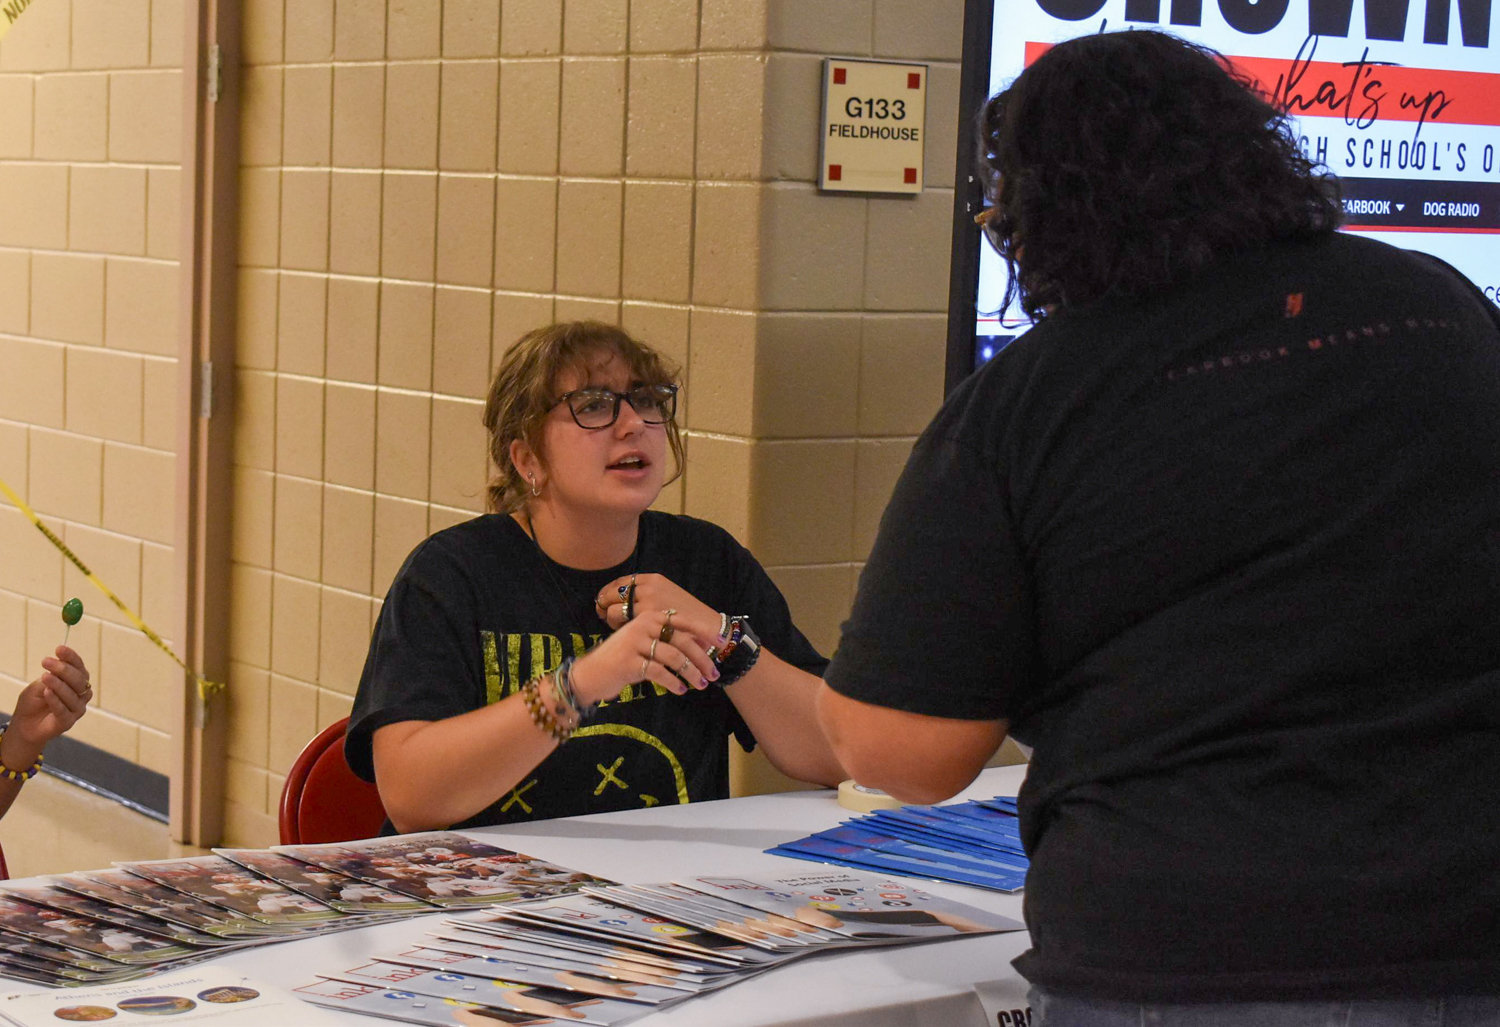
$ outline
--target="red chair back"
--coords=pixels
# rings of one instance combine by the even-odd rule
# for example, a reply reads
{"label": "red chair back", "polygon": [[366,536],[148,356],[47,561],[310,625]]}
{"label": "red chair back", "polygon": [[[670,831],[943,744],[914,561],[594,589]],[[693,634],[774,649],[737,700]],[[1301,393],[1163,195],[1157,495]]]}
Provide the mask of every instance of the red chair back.
{"label": "red chair back", "polygon": [[344,757],[343,744],[349,718],[343,718],[319,733],[304,749],[290,770],[283,789],[279,817],[281,844],[326,843],[368,838],[378,834],[386,818],[377,788],[356,776]]}
{"label": "red chair back", "polygon": [[0,850],[0,880],[9,880],[8,868],[5,861],[3,850]]}

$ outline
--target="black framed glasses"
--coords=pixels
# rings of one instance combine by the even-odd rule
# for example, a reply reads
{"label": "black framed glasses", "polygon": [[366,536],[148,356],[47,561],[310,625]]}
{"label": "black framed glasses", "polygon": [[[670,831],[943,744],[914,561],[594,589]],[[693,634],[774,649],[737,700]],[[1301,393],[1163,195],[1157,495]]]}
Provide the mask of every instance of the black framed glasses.
{"label": "black framed glasses", "polygon": [[628,402],[642,420],[648,424],[661,424],[671,421],[675,414],[678,386],[669,384],[640,385],[625,392],[619,392],[603,387],[589,387],[573,390],[560,396],[554,405],[566,403],[574,420],[582,429],[593,430],[607,428],[615,423],[618,417],[622,400]]}

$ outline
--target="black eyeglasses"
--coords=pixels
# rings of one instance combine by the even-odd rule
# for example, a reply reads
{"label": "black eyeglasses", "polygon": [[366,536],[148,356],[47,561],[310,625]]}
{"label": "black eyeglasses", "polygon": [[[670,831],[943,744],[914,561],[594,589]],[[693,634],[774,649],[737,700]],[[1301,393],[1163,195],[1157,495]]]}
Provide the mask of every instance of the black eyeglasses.
{"label": "black eyeglasses", "polygon": [[609,427],[615,423],[619,415],[621,400],[627,401],[646,424],[661,424],[671,421],[675,414],[678,386],[668,384],[640,385],[624,393],[601,387],[590,387],[574,390],[560,396],[554,405],[566,403],[574,420],[582,429],[595,430]]}

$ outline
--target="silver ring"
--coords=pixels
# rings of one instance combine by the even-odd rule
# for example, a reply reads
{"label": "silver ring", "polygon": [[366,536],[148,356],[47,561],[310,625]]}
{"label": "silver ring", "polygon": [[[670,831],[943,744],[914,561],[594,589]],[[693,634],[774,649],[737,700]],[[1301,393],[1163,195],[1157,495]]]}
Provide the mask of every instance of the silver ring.
{"label": "silver ring", "polygon": [[642,666],[640,672],[640,679],[645,680],[648,676],[648,670],[650,661],[649,658],[643,658]]}
{"label": "silver ring", "polygon": [[653,639],[648,650],[647,663],[649,663],[655,660],[655,653],[660,640],[658,639]]}
{"label": "silver ring", "polygon": [[684,660],[682,664],[676,672],[680,677],[690,668],[691,664],[690,658],[684,657]]}

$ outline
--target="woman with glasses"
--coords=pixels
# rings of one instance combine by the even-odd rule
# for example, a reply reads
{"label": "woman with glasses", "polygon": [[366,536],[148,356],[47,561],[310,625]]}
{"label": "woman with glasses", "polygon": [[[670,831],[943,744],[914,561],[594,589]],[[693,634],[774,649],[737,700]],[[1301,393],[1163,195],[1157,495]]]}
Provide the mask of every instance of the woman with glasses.
{"label": "woman with glasses", "polygon": [[759,743],[779,770],[801,780],[833,785],[844,776],[816,724],[811,702],[826,662],[792,623],[785,601],[758,562],[725,531],[707,522],[648,509],[683,466],[675,372],[661,356],[617,327],[576,321],[533,330],[512,347],[495,376],[484,411],[493,467],[488,514],[439,532],[418,546],[395,577],[376,628],[349,725],[345,751],[355,772],[376,783],[392,824],[399,831],[478,826],[728,797],[727,737],[732,734],[747,748]]}

